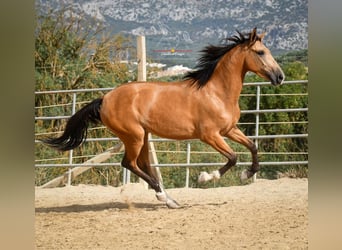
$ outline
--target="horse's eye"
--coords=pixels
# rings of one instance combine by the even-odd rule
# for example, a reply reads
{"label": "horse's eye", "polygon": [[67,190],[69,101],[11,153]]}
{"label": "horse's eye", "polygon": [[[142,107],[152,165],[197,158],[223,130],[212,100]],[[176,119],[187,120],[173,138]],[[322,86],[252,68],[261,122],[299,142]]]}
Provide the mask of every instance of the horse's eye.
{"label": "horse's eye", "polygon": [[266,53],[262,50],[259,50],[255,52],[260,56],[264,55]]}

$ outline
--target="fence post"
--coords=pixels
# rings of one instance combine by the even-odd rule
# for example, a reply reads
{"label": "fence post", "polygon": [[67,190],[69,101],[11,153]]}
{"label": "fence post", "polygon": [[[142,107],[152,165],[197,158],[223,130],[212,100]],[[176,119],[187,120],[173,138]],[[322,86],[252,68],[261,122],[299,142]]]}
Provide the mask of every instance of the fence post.
{"label": "fence post", "polygon": [[[138,75],[137,80],[140,81],[145,81],[147,80],[146,59],[146,47],[145,36],[137,36],[137,51],[138,71]],[[152,161],[153,164],[158,164],[157,156],[155,150],[153,142],[149,141],[149,157]],[[160,171],[158,167],[154,167],[152,170],[157,177],[160,183],[162,184],[162,177]],[[144,187],[148,187],[147,183],[141,179],[140,178],[140,182],[141,182],[146,186]],[[149,139],[151,138],[149,134]]]}
{"label": "fence post", "polygon": [[[74,115],[76,111],[76,94],[74,91],[72,101],[72,114],[70,115]],[[67,186],[70,186],[71,185],[72,169],[73,168],[69,167],[68,172],[68,177]],[[73,150],[70,150],[69,153],[69,164],[72,164],[73,162]]]}
{"label": "fence post", "polygon": [[[190,142],[188,142],[187,145],[187,156],[186,158],[187,164],[190,164],[190,160],[191,146]],[[189,188],[189,168],[187,165],[186,170],[186,183],[185,187],[188,188]]]}
{"label": "fence post", "polygon": [[[255,134],[256,137],[255,142],[256,147],[258,150],[258,144],[259,128],[259,112],[256,113],[256,117]],[[257,85],[256,102],[256,111],[259,111],[260,109],[260,85]],[[255,182],[257,177],[257,173],[256,172],[253,176],[253,182]]]}
{"label": "fence post", "polygon": [[130,171],[128,169],[124,168],[123,169],[123,184],[131,183],[130,182]]}
{"label": "fence post", "polygon": [[146,81],[147,77],[146,68],[146,51],[145,36],[138,36],[137,39],[137,51],[138,69],[138,76],[137,80],[140,81]]}

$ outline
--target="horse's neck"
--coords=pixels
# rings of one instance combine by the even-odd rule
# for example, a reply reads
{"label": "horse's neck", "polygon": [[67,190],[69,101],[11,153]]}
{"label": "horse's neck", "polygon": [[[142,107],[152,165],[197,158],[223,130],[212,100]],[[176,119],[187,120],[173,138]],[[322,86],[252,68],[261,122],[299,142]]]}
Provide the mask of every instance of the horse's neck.
{"label": "horse's neck", "polygon": [[242,85],[244,77],[246,73],[244,67],[242,58],[235,54],[236,55],[225,55],[218,64],[213,76],[208,86],[208,90],[214,93],[223,100],[232,102],[237,103],[239,99],[240,94],[242,90]]}

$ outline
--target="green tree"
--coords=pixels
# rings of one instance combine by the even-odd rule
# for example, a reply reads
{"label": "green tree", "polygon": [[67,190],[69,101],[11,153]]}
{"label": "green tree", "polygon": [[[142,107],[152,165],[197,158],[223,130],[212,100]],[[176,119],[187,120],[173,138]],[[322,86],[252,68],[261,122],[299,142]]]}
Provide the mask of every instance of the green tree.
{"label": "green tree", "polygon": [[[127,59],[127,54],[134,55],[135,51],[132,45],[131,38],[120,35],[112,35],[107,32],[102,24],[93,19],[89,19],[84,13],[76,13],[70,6],[57,10],[50,9],[43,12],[41,8],[37,5],[35,25],[35,65],[36,91],[67,89],[113,87],[125,82],[135,79],[135,74],[130,72],[129,64],[123,61]],[[72,94],[55,94],[51,95],[35,95],[36,116],[51,116],[71,114]],[[35,128],[38,138],[48,133],[60,131],[64,128],[66,120],[36,120]],[[41,144],[36,144],[36,159],[55,159],[55,163],[67,163],[68,153],[60,153]],[[75,161],[82,162],[88,159],[83,155],[90,155],[103,150],[112,146],[109,142],[104,143],[96,142],[74,151]],[[65,169],[44,169],[36,169],[37,174],[36,182],[40,184],[64,172]],[[85,93],[77,96],[77,110],[85,103],[104,93]],[[92,178],[88,173],[85,179],[92,180],[97,179],[99,183],[105,170],[113,173],[113,169],[96,169],[91,172]],[[112,135],[106,129],[97,129],[89,132],[89,136],[98,137],[108,137]]]}
{"label": "green tree", "polygon": [[50,10],[45,14],[37,14],[36,19],[35,44],[36,90],[61,89],[69,89],[95,87],[103,87],[114,86],[120,83],[130,81],[128,70],[127,63],[121,63],[127,53],[133,53],[133,48],[130,38],[119,36],[112,36],[106,33],[102,24],[92,19],[86,18],[83,14],[76,15],[71,12],[69,8],[65,8],[56,11]]}
{"label": "green tree", "polygon": [[308,75],[308,69],[303,62],[297,61],[293,61],[295,62],[289,62],[285,63],[282,67],[283,67],[284,72],[286,72],[286,80],[302,80],[307,79]]}

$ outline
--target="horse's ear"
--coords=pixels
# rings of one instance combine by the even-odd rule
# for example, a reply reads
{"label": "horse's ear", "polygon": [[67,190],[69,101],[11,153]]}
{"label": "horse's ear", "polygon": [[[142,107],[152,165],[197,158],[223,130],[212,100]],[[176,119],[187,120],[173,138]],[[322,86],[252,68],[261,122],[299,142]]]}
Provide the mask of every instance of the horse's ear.
{"label": "horse's ear", "polygon": [[262,41],[266,33],[267,32],[263,32],[263,33],[259,35],[259,39]]}
{"label": "horse's ear", "polygon": [[249,39],[250,43],[254,44],[253,43],[257,40],[257,28],[255,27],[250,34],[250,38]]}

